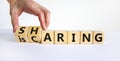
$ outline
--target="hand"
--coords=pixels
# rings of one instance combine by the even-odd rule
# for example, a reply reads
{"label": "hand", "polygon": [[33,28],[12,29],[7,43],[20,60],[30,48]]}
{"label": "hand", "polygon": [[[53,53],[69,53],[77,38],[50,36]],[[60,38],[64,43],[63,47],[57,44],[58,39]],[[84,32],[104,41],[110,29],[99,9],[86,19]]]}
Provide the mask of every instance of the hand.
{"label": "hand", "polygon": [[10,10],[11,20],[13,27],[13,31],[14,33],[19,25],[18,21],[18,17],[22,14],[21,13],[25,12],[36,15],[37,16],[38,16],[41,26],[43,30],[47,30],[45,29],[49,26],[50,18],[50,12],[45,8],[34,1],[32,0],[8,0],[8,1],[10,4]]}

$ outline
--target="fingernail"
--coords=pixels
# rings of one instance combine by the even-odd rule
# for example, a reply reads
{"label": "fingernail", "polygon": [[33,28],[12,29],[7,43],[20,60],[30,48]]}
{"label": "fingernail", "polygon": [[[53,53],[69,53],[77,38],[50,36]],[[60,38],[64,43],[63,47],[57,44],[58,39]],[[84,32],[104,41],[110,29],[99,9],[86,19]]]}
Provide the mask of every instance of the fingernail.
{"label": "fingernail", "polygon": [[46,30],[46,26],[44,26],[44,30]]}
{"label": "fingernail", "polygon": [[17,27],[16,26],[14,28],[13,26],[13,31],[15,34]]}
{"label": "fingernail", "polygon": [[14,34],[16,30],[15,29],[14,27],[13,30]]}

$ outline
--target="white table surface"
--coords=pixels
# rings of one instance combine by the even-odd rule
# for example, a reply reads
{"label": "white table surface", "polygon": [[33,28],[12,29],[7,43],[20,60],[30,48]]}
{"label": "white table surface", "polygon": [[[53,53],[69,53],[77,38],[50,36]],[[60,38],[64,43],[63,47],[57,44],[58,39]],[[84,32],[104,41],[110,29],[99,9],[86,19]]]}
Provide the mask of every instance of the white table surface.
{"label": "white table surface", "polygon": [[108,31],[104,31],[105,33],[105,35],[104,44],[90,44],[92,45],[85,44],[87,45],[80,44],[76,45],[72,44],[62,45],[46,44],[38,44],[22,43],[18,43],[15,39],[13,34],[11,30],[1,30],[0,35],[0,61],[26,61],[24,60],[29,61],[120,61],[120,32],[118,31],[111,31],[113,30]]}

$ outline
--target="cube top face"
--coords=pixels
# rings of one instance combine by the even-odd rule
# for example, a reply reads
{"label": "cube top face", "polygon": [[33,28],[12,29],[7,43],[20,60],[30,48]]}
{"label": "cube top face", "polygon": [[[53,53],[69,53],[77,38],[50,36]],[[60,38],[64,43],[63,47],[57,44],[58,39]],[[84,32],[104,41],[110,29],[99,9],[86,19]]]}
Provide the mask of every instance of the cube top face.
{"label": "cube top face", "polygon": [[39,35],[40,37],[42,29],[40,26],[31,26],[29,27],[28,36],[31,35]]}
{"label": "cube top face", "polygon": [[19,26],[16,31],[15,34],[16,35],[27,36],[29,27],[27,26],[28,27],[24,26]]}
{"label": "cube top face", "polygon": [[80,39],[82,45],[83,44],[92,44],[92,39],[93,41],[92,35],[93,37],[93,32],[91,31],[82,31],[81,34],[81,41]]}
{"label": "cube top face", "polygon": [[94,31],[93,34],[93,44],[103,44],[104,36],[104,32],[100,31]]}
{"label": "cube top face", "polygon": [[68,31],[68,44],[79,44],[80,42],[80,32],[78,31]]}
{"label": "cube top face", "polygon": [[55,44],[67,44],[67,31],[55,31]]}

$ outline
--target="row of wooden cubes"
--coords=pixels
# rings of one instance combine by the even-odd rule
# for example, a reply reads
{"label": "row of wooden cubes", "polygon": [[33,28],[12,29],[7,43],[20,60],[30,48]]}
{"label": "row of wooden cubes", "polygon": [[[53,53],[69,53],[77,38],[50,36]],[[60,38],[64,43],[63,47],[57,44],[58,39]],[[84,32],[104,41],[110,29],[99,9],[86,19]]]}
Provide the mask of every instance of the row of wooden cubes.
{"label": "row of wooden cubes", "polygon": [[54,31],[50,30],[43,31],[40,26],[19,26],[16,31],[15,33],[15,37],[18,42],[24,42],[31,43],[35,43],[50,44],[102,44],[104,39],[104,33],[101,31],[67,31],[63,30],[59,31],[61,30],[56,31],[58,30]]}

